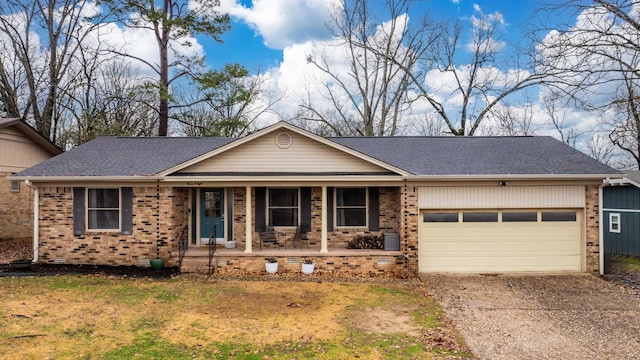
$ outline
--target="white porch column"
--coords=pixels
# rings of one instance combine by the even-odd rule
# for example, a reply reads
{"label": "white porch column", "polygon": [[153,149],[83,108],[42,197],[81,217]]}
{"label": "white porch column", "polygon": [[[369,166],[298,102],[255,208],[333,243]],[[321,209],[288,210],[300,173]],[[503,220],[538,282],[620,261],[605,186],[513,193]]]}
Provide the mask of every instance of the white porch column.
{"label": "white porch column", "polygon": [[328,223],[327,214],[328,213],[327,208],[327,186],[323,184],[322,189],[321,202],[322,204],[321,209],[322,207],[321,222],[321,248],[320,253],[328,253],[328,240],[327,227]]}
{"label": "white porch column", "polygon": [[245,207],[245,222],[246,220],[245,227],[245,253],[252,253],[252,233],[253,235],[252,226],[252,206],[251,187],[247,185],[246,189],[245,200],[246,209]]}

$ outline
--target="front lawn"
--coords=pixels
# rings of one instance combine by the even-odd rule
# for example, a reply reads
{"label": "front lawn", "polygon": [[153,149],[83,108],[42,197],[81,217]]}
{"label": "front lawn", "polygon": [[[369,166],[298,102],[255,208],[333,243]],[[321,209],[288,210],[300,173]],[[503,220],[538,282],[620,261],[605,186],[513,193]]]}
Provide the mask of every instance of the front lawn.
{"label": "front lawn", "polygon": [[91,275],[42,277],[0,277],[0,358],[41,359],[229,359],[353,359],[417,359],[471,357],[465,345],[434,299],[427,295],[424,287],[418,280],[399,280],[393,283],[349,283],[286,281],[250,281],[210,279],[179,276],[171,279],[134,279]]}

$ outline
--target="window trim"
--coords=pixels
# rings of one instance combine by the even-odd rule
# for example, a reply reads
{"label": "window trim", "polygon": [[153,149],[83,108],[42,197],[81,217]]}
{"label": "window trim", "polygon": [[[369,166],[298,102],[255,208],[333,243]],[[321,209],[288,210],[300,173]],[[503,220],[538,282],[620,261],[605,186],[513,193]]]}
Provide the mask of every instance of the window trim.
{"label": "window trim", "polygon": [[[122,231],[122,188],[118,187],[86,187],[85,190],[84,208],[85,222],[85,232],[89,233],[108,232],[118,233]],[[107,210],[112,211],[116,208],[89,208],[89,190],[99,190],[103,189],[114,189],[118,190],[118,228],[94,229],[89,227],[90,220],[89,213],[90,211],[103,210]]]}
{"label": "window trim", "polygon": [[[265,221],[266,227],[275,228],[275,227],[283,229],[294,229],[298,227],[300,223],[301,211],[301,187],[267,187],[265,193]],[[296,221],[297,224],[291,225],[274,225],[271,223],[271,219],[269,215],[270,210],[272,207],[270,203],[270,193],[272,189],[281,189],[297,190]],[[276,208],[280,208],[285,209],[294,207],[273,207]]]}
{"label": "window trim", "polygon": [[11,181],[11,192],[16,193],[20,192],[21,188],[20,181]]}
{"label": "window trim", "polygon": [[[614,233],[620,233],[621,231],[621,214],[619,213],[609,213],[609,232]],[[617,217],[617,221],[614,222],[612,218]],[[617,230],[615,227],[614,229],[614,224],[617,225]]]}
{"label": "window trim", "polygon": [[[364,186],[348,186],[346,187],[335,187],[333,191],[333,220],[335,225],[335,229],[368,229],[370,224],[369,213],[370,208],[369,201],[369,187]],[[338,209],[361,209],[361,206],[338,206],[338,195],[339,189],[361,189],[365,188],[365,203],[364,207],[365,215],[365,225],[350,226],[348,225],[338,225]]]}

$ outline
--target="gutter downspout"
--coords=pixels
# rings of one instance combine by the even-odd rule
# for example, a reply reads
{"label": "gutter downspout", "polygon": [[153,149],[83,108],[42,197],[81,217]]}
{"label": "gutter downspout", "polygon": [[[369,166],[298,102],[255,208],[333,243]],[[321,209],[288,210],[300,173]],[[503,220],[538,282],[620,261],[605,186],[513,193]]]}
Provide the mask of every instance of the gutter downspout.
{"label": "gutter downspout", "polygon": [[26,185],[34,190],[34,220],[33,224],[34,228],[33,239],[33,263],[37,263],[39,255],[39,195],[39,188],[33,184],[28,178],[25,182]]}
{"label": "gutter downspout", "polygon": [[609,184],[610,180],[608,177],[603,182],[598,189],[598,205],[599,212],[598,210],[599,222],[599,272],[601,276],[604,275],[605,271],[604,267],[605,265],[604,250],[604,243],[603,236],[604,238],[603,219],[604,218],[603,211],[603,188]]}

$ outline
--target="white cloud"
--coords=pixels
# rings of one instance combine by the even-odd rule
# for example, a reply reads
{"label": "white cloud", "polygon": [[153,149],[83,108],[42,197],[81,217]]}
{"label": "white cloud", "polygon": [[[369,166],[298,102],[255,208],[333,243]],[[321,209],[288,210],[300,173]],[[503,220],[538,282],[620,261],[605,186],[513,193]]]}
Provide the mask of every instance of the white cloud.
{"label": "white cloud", "polygon": [[[110,47],[133,57],[138,58],[155,65],[159,64],[159,51],[154,32],[148,29],[123,27],[120,27],[113,23],[109,23],[102,27],[96,32],[93,33],[84,41],[89,44],[95,44],[103,47]],[[171,63],[176,59],[176,55],[184,56],[188,57],[204,55],[204,50],[201,44],[199,44],[195,38],[188,36],[180,39],[180,41],[170,41],[169,62]],[[148,66],[135,59],[128,58],[131,64],[145,73],[149,72]]]}
{"label": "white cloud", "polygon": [[294,44],[316,39],[325,39],[329,34],[326,24],[331,17],[330,13],[332,8],[341,5],[339,0],[254,0],[251,7],[246,7],[235,0],[222,0],[219,10],[243,21],[255,30],[256,34],[263,37],[265,46],[276,49],[283,49]]}

